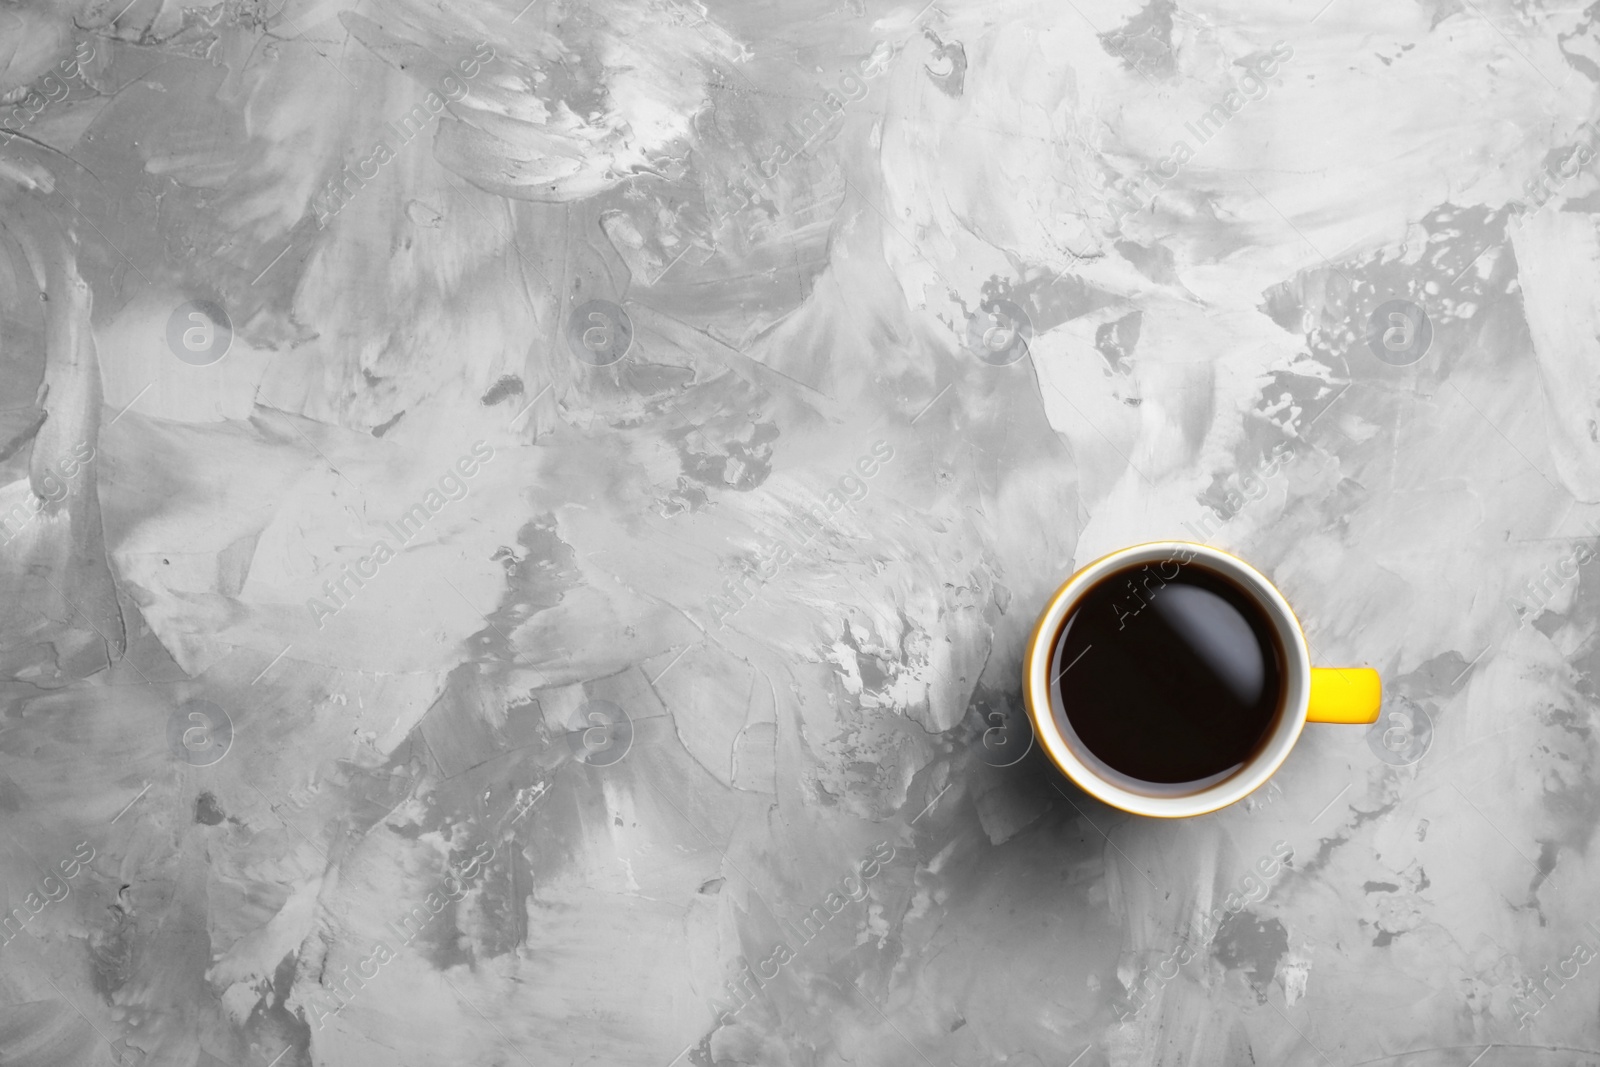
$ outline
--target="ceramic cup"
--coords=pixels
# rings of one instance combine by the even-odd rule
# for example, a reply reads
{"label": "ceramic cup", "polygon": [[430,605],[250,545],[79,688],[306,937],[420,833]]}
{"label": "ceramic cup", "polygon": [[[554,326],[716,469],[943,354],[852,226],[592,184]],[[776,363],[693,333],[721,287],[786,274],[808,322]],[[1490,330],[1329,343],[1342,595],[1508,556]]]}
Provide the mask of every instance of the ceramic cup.
{"label": "ceramic cup", "polygon": [[[1041,613],[1026,647],[1023,664],[1025,700],[1035,734],[1054,764],[1084,791],[1113,806],[1138,815],[1174,818],[1205,814],[1240,800],[1265,783],[1282,764],[1308,722],[1370,724],[1378,719],[1382,696],[1379,675],[1370,668],[1313,668],[1303,630],[1286,600],[1268,579],[1242,560],[1205,544],[1164,540],[1125,548],[1093,561],[1073,574],[1052,596]],[[1248,761],[1220,781],[1197,782],[1192,790],[1168,784],[1142,789],[1136,781],[1106,772],[1102,763],[1086,750],[1069,723],[1060,701],[1071,698],[1070,675],[1055,660],[1064,625],[1079,598],[1100,580],[1119,571],[1149,565],[1158,568],[1175,562],[1205,568],[1222,576],[1255,601],[1274,631],[1283,654],[1278,712],[1266,738]],[[1059,692],[1054,684],[1057,675],[1065,679]]]}

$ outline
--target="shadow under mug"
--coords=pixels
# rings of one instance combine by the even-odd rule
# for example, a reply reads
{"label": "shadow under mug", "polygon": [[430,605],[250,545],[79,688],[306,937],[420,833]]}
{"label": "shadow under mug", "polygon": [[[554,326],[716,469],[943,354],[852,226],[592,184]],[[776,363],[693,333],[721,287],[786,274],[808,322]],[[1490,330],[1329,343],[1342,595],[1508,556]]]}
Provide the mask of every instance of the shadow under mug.
{"label": "shadow under mug", "polygon": [[[1138,815],[1174,818],[1205,814],[1242,799],[1266,782],[1288,756],[1306,722],[1369,724],[1378,720],[1382,695],[1379,675],[1370,668],[1312,668],[1304,632],[1285,598],[1268,579],[1242,560],[1205,544],[1164,540],[1128,547],[1099,558],[1074,573],[1050,598],[1033,629],[1023,659],[1024,697],[1034,732],[1053,763],[1081,789],[1107,804]],[[1082,743],[1057,720],[1052,693],[1051,665],[1065,622],[1081,597],[1104,578],[1131,568],[1174,561],[1193,564],[1226,578],[1255,602],[1276,634],[1284,659],[1277,715],[1263,742],[1239,769],[1220,781],[1201,784],[1188,793],[1166,785],[1144,793],[1127,781],[1115,781],[1095,768],[1099,761],[1079,750]]]}

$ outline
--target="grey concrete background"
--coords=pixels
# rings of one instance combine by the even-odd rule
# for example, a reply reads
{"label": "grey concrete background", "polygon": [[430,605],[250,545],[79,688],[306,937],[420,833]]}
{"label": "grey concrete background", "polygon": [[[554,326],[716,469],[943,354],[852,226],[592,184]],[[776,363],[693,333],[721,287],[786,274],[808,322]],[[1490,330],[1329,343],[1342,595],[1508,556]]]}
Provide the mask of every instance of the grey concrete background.
{"label": "grey concrete background", "polygon": [[[267,0],[0,5],[0,361],[0,586],[0,1063],[11,1065],[719,1064],[1492,1066],[1600,1062],[1594,731],[1600,471],[1595,112],[1600,59],[1590,10],[1509,3],[1117,3]],[[1205,540],[1256,563],[1295,604],[1320,664],[1377,666],[1388,690],[1376,728],[1312,727],[1270,786],[1243,804],[1193,821],[1148,822],[1094,804],[1044,763],[1019,712],[1021,644],[1046,597],[1077,566],[1121,545],[1170,536]]]}

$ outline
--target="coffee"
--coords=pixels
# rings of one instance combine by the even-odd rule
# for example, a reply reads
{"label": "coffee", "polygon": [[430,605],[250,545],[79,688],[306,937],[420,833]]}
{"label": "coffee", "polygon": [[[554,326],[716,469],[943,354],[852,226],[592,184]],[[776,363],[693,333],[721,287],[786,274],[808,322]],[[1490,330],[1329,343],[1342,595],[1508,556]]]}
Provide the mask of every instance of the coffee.
{"label": "coffee", "polygon": [[1285,700],[1286,657],[1272,621],[1253,596],[1230,579],[1199,564],[1173,559],[1113,571],[1081,594],[1057,634],[1051,672],[1051,696],[1056,723],[1082,759],[1132,790],[1172,795],[1201,789],[1227,778],[1251,760],[1271,736]]}

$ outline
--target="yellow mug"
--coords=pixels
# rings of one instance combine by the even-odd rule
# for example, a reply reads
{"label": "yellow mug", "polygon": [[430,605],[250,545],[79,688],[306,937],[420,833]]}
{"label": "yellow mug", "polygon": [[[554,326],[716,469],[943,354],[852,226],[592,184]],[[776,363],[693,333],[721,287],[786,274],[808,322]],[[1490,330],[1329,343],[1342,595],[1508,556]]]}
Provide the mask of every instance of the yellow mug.
{"label": "yellow mug", "polygon": [[[1174,818],[1204,814],[1236,802],[1266,782],[1287,757],[1306,722],[1369,724],[1378,720],[1382,695],[1379,673],[1369,668],[1312,668],[1304,632],[1286,600],[1267,578],[1242,560],[1207,545],[1181,541],[1161,541],[1132,546],[1099,558],[1074,573],[1050,598],[1031,633],[1023,659],[1024,696],[1035,735],[1054,764],[1084,791],[1109,805],[1139,815]],[[1145,789],[1126,776],[1112,773],[1087,749],[1068,721],[1051,670],[1065,625],[1082,596],[1103,580],[1136,568],[1171,563],[1191,564],[1220,576],[1255,603],[1275,635],[1282,657],[1277,712],[1262,740],[1243,764],[1220,780],[1197,781],[1193,790],[1163,785]]]}

